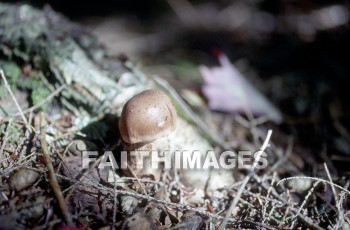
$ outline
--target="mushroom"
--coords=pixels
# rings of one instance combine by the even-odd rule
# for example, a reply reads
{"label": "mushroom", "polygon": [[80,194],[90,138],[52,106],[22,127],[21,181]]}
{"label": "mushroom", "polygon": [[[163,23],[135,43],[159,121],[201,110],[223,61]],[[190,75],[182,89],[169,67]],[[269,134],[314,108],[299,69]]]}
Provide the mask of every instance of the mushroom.
{"label": "mushroom", "polygon": [[[135,172],[136,175],[142,175],[148,170],[145,168],[139,172],[135,169],[137,157],[133,160],[129,151],[152,151],[153,149],[152,143],[159,138],[165,137],[175,130],[176,126],[177,114],[176,110],[169,97],[163,92],[159,90],[146,90],[134,96],[124,105],[118,125],[119,125],[119,129],[123,142],[124,150],[128,150],[128,163],[131,170]],[[124,171],[125,174],[130,175],[130,174]]]}

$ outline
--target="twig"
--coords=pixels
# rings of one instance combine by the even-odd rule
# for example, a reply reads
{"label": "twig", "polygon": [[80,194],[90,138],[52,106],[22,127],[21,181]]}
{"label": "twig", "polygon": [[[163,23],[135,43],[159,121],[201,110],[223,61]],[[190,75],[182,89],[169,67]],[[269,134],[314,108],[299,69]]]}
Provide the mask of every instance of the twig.
{"label": "twig", "polygon": [[334,198],[336,205],[336,206],[339,211],[338,215],[338,219],[337,224],[339,224],[341,218],[340,214],[341,210],[341,205],[339,201],[337,192],[336,191],[334,186],[333,181],[328,168],[326,163],[324,163],[325,170],[327,174],[327,178],[328,176],[330,183],[331,181],[331,186],[334,197]]}
{"label": "twig", "polygon": [[339,203],[338,196],[335,189],[333,181],[326,163],[324,163],[325,171],[326,169],[327,177],[328,177],[331,184],[330,184],[331,186],[335,201],[337,207],[339,208]]}
{"label": "twig", "polygon": [[137,180],[143,183],[147,183],[156,184],[160,186],[165,186],[163,182],[159,181],[156,181],[147,179],[143,179],[137,178],[139,179],[132,177],[122,177],[117,179],[120,180],[115,182],[118,183],[126,183],[126,181],[135,181]]}
{"label": "twig", "polygon": [[[63,90],[68,86],[64,84],[63,84],[49,95],[43,100],[36,104],[31,107],[24,110],[21,112],[24,114],[32,112],[37,109],[44,105],[45,104],[49,101],[54,97],[56,96]],[[19,113],[17,113],[12,116],[17,116],[21,114]]]}
{"label": "twig", "polygon": [[[191,109],[183,100],[172,86],[170,86],[168,82],[161,78],[156,75],[152,76],[154,80],[159,86],[167,91],[171,97],[184,112],[188,117],[188,120],[196,125],[204,136],[212,143],[218,145],[223,149],[228,150],[235,152],[234,151],[230,145],[225,142],[221,136],[215,133],[211,132],[209,128],[207,126]],[[238,155],[237,153],[238,157],[241,157]]]}
{"label": "twig", "polygon": [[69,211],[68,207],[66,203],[60,187],[58,183],[49,153],[48,147],[46,139],[46,121],[43,113],[40,114],[41,125],[40,129],[41,137],[41,144],[44,158],[48,171],[49,182],[52,189],[57,200],[62,213],[64,219],[67,225],[73,226],[73,222],[72,217]]}
{"label": "twig", "polygon": [[306,204],[309,198],[312,194],[315,188],[316,188],[320,181],[317,181],[309,191],[307,195],[305,197],[303,202],[299,208],[298,209],[297,213],[295,213],[294,217],[291,219],[293,219],[292,223],[290,227],[290,229],[294,229],[297,219],[297,218],[300,214],[302,210]]}
{"label": "twig", "polygon": [[334,184],[332,185],[343,191],[349,195],[350,195],[350,191],[344,188],[339,185],[333,183],[324,179],[312,177],[302,176],[294,176],[296,177],[291,177],[285,178],[281,180],[276,184],[277,186],[281,183],[285,181],[291,180],[294,179],[306,179],[311,180],[318,181],[328,184]]}
{"label": "twig", "polygon": [[[4,82],[4,85],[7,90],[8,91],[16,106],[24,122],[27,126],[27,127],[30,127],[28,122],[22,111],[22,110],[17,101],[9,85],[2,69],[0,67],[0,75]],[[27,128],[29,129],[31,128]]]}
{"label": "twig", "polygon": [[3,153],[6,143],[7,143],[9,131],[12,124],[12,118],[8,121],[8,125],[6,129],[5,134],[3,138],[3,142],[0,150],[0,163],[1,161],[3,162],[2,163],[4,167],[7,167],[7,163],[4,161],[2,161],[4,159],[5,157]]}
{"label": "twig", "polygon": [[[219,221],[224,219],[224,217],[220,216],[220,215],[203,210],[199,208],[194,208],[188,205],[180,203],[174,203],[163,200],[160,200],[156,198],[152,197],[148,195],[143,195],[136,192],[128,191],[127,191],[116,189],[115,192],[119,195],[129,196],[137,198],[146,200],[149,202],[153,201],[153,202],[164,205],[167,207],[171,207],[175,208],[179,210],[185,210],[194,212],[204,216],[206,216]],[[243,223],[249,223],[266,228],[267,229],[274,229],[266,224],[256,223],[250,220],[244,219],[246,220],[239,220],[235,218],[229,217],[228,222],[233,223],[231,224],[236,224],[241,221]],[[114,193],[114,192],[114,188],[109,188],[100,184],[95,182],[88,185],[107,192],[110,194]],[[76,182],[76,179],[71,178],[57,174],[55,175],[65,180],[71,181],[72,182]],[[92,182],[93,182],[90,178],[86,178]]]}
{"label": "twig", "polygon": [[287,148],[285,152],[285,155],[279,158],[275,164],[271,166],[267,172],[262,176],[262,181],[264,181],[270,173],[275,172],[278,167],[285,163],[287,163],[287,161],[293,150],[293,139],[291,138],[289,138]]}
{"label": "twig", "polygon": [[[345,217],[343,205],[344,199],[345,201],[346,196],[345,192],[341,192],[340,196],[339,203],[340,204],[338,208],[338,220],[334,229],[341,229],[339,228],[344,227]],[[349,179],[344,187],[345,187],[345,188],[349,186],[349,181],[350,183]]]}
{"label": "twig", "polygon": [[237,204],[245,188],[245,187],[250,179],[254,174],[254,171],[259,161],[262,154],[268,146],[269,145],[269,141],[271,137],[272,133],[272,130],[269,130],[267,134],[267,136],[259,152],[255,158],[254,162],[249,173],[245,178],[234,199],[228,210],[224,220],[221,225],[219,229],[221,230],[225,229],[228,220],[231,215],[233,210]]}
{"label": "twig", "polygon": [[[272,205],[276,206],[280,206],[282,207],[284,205],[288,207],[289,210],[290,208],[291,213],[298,213],[298,209],[288,205],[289,203],[288,201],[283,198],[276,192],[274,188],[269,185],[267,185],[265,181],[262,181],[261,184],[262,187],[267,190],[271,189],[270,195],[273,195],[276,199],[276,200],[262,196],[260,196],[260,198],[264,198],[266,200],[275,203]],[[323,229],[323,228],[314,224],[311,219],[299,213],[298,216],[301,220],[305,222],[306,224],[315,229]],[[258,199],[258,195],[249,191],[242,191],[253,197],[257,197]]]}
{"label": "twig", "polygon": [[115,230],[116,219],[117,211],[117,185],[116,180],[117,182],[117,178],[114,172],[113,171],[114,185],[113,187],[114,191],[114,195],[113,200],[114,198],[113,207],[113,223],[112,230]]}
{"label": "twig", "polygon": [[[266,200],[264,205],[263,207],[262,218],[263,216],[262,223],[264,223],[268,217],[266,215],[267,209],[269,202],[270,201]],[[270,187],[269,187],[266,197],[267,198],[268,198],[271,192],[272,188],[274,185],[276,177],[276,171],[273,175],[273,177],[270,185],[272,186]]]}
{"label": "twig", "polygon": [[148,195],[146,190],[142,183],[141,183],[139,178],[138,177],[129,165],[128,163],[127,168],[132,175],[134,177],[135,177],[137,182],[140,186],[142,190],[145,195]]}
{"label": "twig", "polygon": [[[33,151],[32,153],[22,158],[22,159],[15,162],[14,161],[12,167],[8,167],[0,171],[0,174],[3,175],[10,173],[14,171],[18,168],[24,166],[24,165],[29,163],[30,161],[34,161],[35,158],[34,157],[36,154],[37,153]],[[1,163],[6,160],[8,160],[12,157],[10,156],[4,159],[0,160],[0,164]]]}

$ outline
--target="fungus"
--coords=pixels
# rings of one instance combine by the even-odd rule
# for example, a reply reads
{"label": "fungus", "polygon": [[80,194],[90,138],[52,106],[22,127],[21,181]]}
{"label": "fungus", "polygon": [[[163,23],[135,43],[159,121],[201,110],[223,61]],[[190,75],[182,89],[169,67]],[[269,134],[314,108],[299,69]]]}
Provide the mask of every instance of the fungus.
{"label": "fungus", "polygon": [[[146,90],[134,96],[124,105],[118,125],[121,136],[124,143],[123,145],[125,150],[132,151],[152,151],[153,148],[152,143],[159,138],[165,137],[175,130],[176,126],[177,114],[176,110],[169,97],[163,92],[159,90]],[[130,154],[128,154],[128,164],[134,171],[136,162],[132,162],[136,159],[130,159]]]}

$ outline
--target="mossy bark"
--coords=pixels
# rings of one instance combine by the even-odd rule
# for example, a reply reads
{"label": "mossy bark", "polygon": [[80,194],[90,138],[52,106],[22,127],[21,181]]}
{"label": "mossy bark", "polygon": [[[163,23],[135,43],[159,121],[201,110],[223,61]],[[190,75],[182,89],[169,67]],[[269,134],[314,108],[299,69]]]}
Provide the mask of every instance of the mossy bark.
{"label": "mossy bark", "polygon": [[[123,93],[130,94],[130,88],[143,88],[147,83],[143,75],[134,70],[133,66],[129,63],[108,55],[102,45],[87,31],[78,25],[72,23],[48,7],[41,10],[36,9],[28,5],[13,5],[0,3],[0,65],[13,88],[22,88],[29,92],[31,100],[29,106],[35,104],[63,85],[67,85],[65,89],[60,92],[60,105],[72,111],[76,114],[97,114],[119,106],[118,103],[123,102]],[[31,71],[25,74],[23,70],[29,65]],[[0,99],[5,99],[5,93],[0,90]]]}

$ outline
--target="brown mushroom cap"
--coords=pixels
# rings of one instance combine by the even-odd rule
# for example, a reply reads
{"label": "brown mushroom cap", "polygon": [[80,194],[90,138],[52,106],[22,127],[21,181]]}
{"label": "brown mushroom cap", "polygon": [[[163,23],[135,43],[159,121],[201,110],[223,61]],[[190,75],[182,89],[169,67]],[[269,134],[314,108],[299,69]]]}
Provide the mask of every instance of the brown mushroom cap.
{"label": "brown mushroom cap", "polygon": [[177,112],[169,97],[166,94],[159,90],[146,90],[134,96],[124,105],[119,122],[119,129],[123,140],[128,143],[132,144],[139,143],[150,142],[158,138],[164,137],[174,131],[176,127]]}

